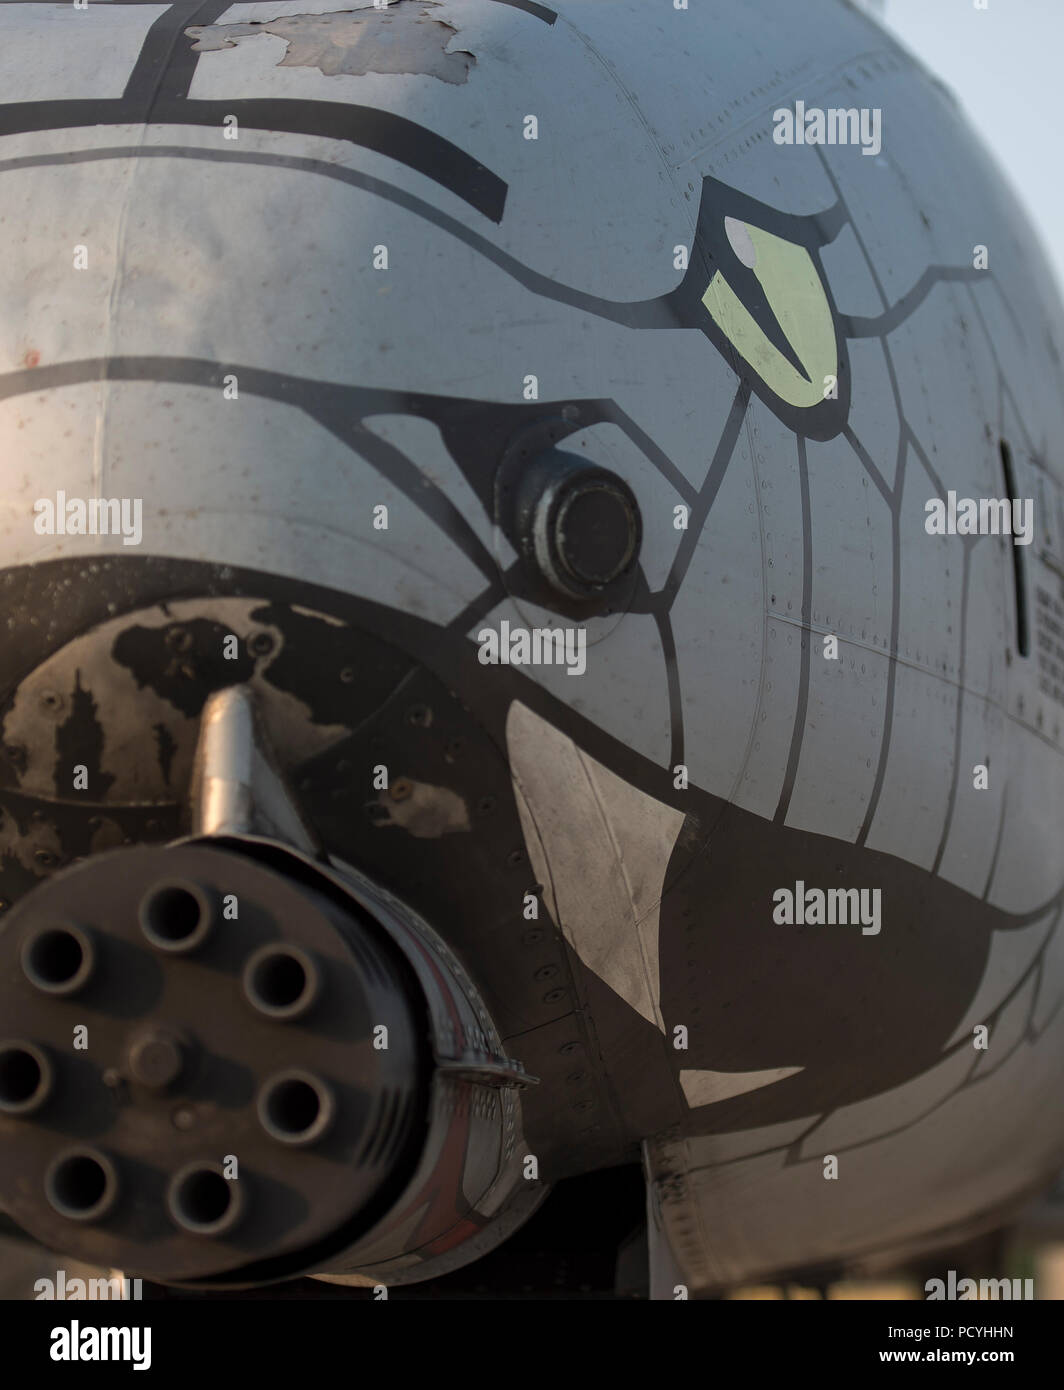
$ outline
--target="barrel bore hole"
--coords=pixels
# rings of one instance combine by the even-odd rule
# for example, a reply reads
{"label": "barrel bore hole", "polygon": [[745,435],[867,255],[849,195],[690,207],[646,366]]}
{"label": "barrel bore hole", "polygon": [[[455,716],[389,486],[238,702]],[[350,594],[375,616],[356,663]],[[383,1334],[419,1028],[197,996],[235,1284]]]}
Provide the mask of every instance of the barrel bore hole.
{"label": "barrel bore hole", "polygon": [[182,1170],[171,1182],[168,1194],[168,1205],[171,1217],[178,1226],[191,1233],[199,1235],[218,1235],[231,1229],[239,1218],[242,1204],[241,1193],[236,1181],[226,1179],[218,1168],[208,1165],[197,1164]]}
{"label": "barrel bore hole", "polygon": [[43,1053],[31,1044],[18,1042],[0,1044],[0,1111],[10,1114],[26,1114],[38,1108],[49,1095],[52,1084],[52,1068]]}
{"label": "barrel bore hole", "polygon": [[88,1221],[99,1219],[113,1206],[117,1193],[117,1181],[113,1165],[103,1154],[90,1150],[71,1152],[61,1156],[50,1166],[45,1179],[45,1192],[50,1205],[61,1215],[73,1220]]}
{"label": "barrel bore hole", "polygon": [[317,996],[319,985],[318,971],[310,957],[297,946],[266,946],[255,952],[247,964],[244,974],[244,991],[251,1005],[262,1014],[275,1019],[284,1020],[300,1017],[308,1011]]}
{"label": "barrel bore hole", "polygon": [[167,883],[156,886],[147,893],[141,903],[139,917],[141,928],[148,941],[157,949],[171,953],[188,953],[198,948],[204,941],[212,925],[211,905],[203,890],[191,883]]}
{"label": "barrel bore hole", "polygon": [[71,926],[54,926],[39,929],[26,939],[22,953],[22,967],[25,975],[38,990],[55,995],[73,994],[86,983],[94,967],[94,952],[88,937],[81,929]]}
{"label": "barrel bore hole", "polygon": [[307,1072],[293,1071],[274,1076],[264,1086],[259,1096],[258,1109],[260,1121],[267,1133],[280,1142],[291,1145],[305,1145],[313,1143],[323,1135],[332,1123],[335,1107],[331,1090],[321,1079]]}

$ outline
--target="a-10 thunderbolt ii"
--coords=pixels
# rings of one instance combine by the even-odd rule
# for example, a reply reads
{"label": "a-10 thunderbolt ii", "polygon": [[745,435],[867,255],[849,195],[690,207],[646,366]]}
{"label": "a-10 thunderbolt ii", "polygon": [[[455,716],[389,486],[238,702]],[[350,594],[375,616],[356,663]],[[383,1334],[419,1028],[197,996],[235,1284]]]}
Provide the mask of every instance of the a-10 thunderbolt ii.
{"label": "a-10 thunderbolt ii", "polygon": [[700,1297],[745,1281],[933,1250],[997,1227],[1054,1176],[1064,1151],[1064,852],[1061,305],[1027,223],[949,94],[868,18],[842,1],[470,0],[18,3],[0,7],[0,438],[3,474],[0,1045],[0,1201],[14,1225],[56,1250],[173,1286],[240,1289],[310,1273],[392,1287],[434,1280],[490,1255],[568,1178],[626,1168],[644,1173],[651,1297]]}

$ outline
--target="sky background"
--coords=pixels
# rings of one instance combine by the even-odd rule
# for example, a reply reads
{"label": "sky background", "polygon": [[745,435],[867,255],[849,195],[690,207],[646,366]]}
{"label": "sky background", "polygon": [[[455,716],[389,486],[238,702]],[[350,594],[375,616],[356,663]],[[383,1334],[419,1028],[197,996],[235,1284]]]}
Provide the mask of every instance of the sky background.
{"label": "sky background", "polygon": [[1013,183],[1056,272],[1058,287],[1064,294],[1064,128],[1055,120],[1064,91],[1064,0],[990,0],[987,11],[975,10],[973,0],[865,0],[865,8],[877,15],[896,36],[950,86]]}

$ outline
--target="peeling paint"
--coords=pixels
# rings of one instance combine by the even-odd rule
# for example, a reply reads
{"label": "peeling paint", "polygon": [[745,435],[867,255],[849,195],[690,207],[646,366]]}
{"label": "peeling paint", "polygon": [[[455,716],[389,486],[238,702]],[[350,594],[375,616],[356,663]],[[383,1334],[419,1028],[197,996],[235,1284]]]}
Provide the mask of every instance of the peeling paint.
{"label": "peeling paint", "polygon": [[325,76],[380,74],[428,75],[453,84],[466,83],[476,57],[464,50],[447,52],[447,46],[458,32],[454,25],[432,17],[433,0],[400,0],[385,10],[353,10],[283,17],[263,22],[236,23],[189,27],[185,31],[196,52],[214,52],[235,48],[239,39],[268,34],[283,38],[289,47],[278,66],[318,68]]}
{"label": "peeling paint", "polygon": [[43,819],[27,817],[28,824],[20,827],[9,814],[0,819],[0,856],[13,858],[36,879],[45,878],[56,867],[67,862],[62,841],[58,831],[53,825]]}
{"label": "peeling paint", "polygon": [[377,827],[398,825],[415,838],[437,838],[445,834],[471,830],[468,809],[463,798],[450,788],[418,782],[408,778],[397,779],[388,792],[382,793],[378,801],[387,810],[387,817],[376,821]]}

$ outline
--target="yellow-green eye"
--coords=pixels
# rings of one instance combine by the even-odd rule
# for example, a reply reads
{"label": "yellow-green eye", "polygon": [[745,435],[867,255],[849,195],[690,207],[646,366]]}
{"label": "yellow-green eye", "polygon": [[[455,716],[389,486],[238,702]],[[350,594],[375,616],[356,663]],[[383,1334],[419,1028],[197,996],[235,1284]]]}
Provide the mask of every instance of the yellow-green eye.
{"label": "yellow-green eye", "polygon": [[757,375],[783,401],[798,408],[819,405],[838,373],[836,336],[829,302],[815,263],[806,248],[752,225],[729,218],[725,220],[729,239],[739,259],[753,271],[783,331],[808,375],[808,380],[774,346],[720,271],[715,274],[701,299],[710,316]]}

